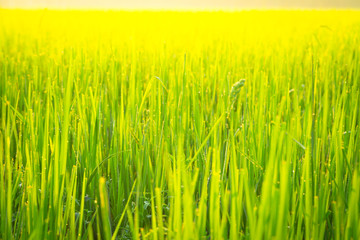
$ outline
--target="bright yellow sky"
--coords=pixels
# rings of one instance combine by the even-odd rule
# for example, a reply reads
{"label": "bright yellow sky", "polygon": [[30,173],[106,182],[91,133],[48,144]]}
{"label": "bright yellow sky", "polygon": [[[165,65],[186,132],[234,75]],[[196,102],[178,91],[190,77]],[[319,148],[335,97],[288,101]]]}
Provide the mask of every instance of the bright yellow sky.
{"label": "bright yellow sky", "polygon": [[360,8],[360,0],[0,0],[0,7],[23,8],[94,8],[109,9],[113,8],[120,9],[231,9],[254,8]]}

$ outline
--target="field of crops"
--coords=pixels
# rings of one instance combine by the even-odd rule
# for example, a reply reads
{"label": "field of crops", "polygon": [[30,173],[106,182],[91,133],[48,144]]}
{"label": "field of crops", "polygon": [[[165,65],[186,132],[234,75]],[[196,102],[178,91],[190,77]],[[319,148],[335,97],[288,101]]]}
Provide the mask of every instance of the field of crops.
{"label": "field of crops", "polygon": [[33,11],[0,9],[0,239],[256,239],[360,239],[360,11],[242,11],[238,12],[60,11],[41,10]]}

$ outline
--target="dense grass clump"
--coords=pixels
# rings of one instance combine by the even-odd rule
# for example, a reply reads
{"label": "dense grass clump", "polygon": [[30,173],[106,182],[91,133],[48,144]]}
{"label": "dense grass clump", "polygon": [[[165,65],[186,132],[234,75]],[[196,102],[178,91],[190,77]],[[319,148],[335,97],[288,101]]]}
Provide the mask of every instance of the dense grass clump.
{"label": "dense grass clump", "polygon": [[101,12],[0,10],[0,239],[196,239],[200,238],[213,239],[360,239],[360,234],[360,99],[360,13],[355,11],[267,11],[221,12]]}

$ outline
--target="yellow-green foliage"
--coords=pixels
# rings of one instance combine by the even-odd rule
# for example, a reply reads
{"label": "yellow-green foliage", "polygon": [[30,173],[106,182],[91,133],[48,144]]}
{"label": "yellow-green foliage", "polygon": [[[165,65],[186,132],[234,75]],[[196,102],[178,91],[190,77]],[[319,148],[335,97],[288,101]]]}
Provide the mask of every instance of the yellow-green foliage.
{"label": "yellow-green foliage", "polygon": [[[113,239],[120,238],[147,239],[239,239],[360,239],[360,179],[359,175],[360,141],[359,125],[360,119],[360,13],[356,11],[253,11],[231,12],[148,12],[42,11],[0,10],[0,239]],[[244,86],[240,79],[246,79]]]}

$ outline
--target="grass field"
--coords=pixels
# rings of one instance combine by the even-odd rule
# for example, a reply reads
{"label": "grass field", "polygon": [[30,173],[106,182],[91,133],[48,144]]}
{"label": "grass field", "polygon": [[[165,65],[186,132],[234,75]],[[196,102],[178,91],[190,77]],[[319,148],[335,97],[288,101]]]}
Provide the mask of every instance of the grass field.
{"label": "grass field", "polygon": [[242,239],[360,239],[360,11],[253,11],[231,12],[143,12],[49,11],[0,10],[0,239]]}

